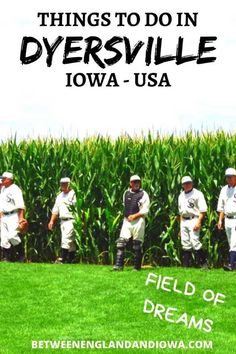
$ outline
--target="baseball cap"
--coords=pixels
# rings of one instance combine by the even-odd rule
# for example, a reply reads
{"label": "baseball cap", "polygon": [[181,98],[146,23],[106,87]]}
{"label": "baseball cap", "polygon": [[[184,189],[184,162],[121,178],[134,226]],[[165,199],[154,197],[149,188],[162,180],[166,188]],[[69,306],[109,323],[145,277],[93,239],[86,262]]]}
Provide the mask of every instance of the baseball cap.
{"label": "baseball cap", "polygon": [[60,183],[70,183],[70,178],[69,177],[65,177],[60,179]]}
{"label": "baseball cap", "polygon": [[190,183],[193,182],[191,177],[189,176],[184,176],[181,181],[182,184],[186,183]]}
{"label": "baseball cap", "polygon": [[135,181],[141,181],[141,179],[138,175],[134,175],[130,177],[130,182]]}
{"label": "baseball cap", "polygon": [[236,176],[236,170],[233,168],[228,168],[227,170],[226,168],[225,175],[226,176]]}
{"label": "baseball cap", "polygon": [[13,180],[14,178],[14,177],[13,173],[9,172],[5,172],[1,175],[3,176],[0,176],[1,179],[6,178]]}

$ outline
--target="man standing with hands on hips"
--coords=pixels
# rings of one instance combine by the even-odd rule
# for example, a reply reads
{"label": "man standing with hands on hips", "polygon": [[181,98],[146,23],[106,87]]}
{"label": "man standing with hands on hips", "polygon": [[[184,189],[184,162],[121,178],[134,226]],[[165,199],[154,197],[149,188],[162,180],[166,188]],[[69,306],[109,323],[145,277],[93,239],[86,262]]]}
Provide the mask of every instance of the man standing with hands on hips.
{"label": "man standing with hands on hips", "polygon": [[180,194],[178,200],[178,205],[180,217],[180,227],[181,243],[183,250],[183,267],[189,267],[190,263],[192,250],[195,251],[196,260],[197,264],[204,268],[208,268],[208,266],[205,253],[202,248],[202,244],[200,241],[200,233],[201,225],[207,211],[207,205],[203,193],[193,187],[193,182],[191,176],[184,176],[182,179],[182,186],[183,190]]}
{"label": "man standing with hands on hips", "polygon": [[70,178],[66,177],[60,179],[60,183],[61,193],[57,197],[54,206],[52,210],[52,215],[48,227],[49,230],[53,230],[54,227],[58,218],[60,218],[61,226],[61,257],[58,258],[55,263],[73,263],[75,256],[76,246],[75,246],[74,223],[74,218],[71,210],[70,209],[76,202],[76,196],[74,190],[70,188]]}
{"label": "man standing with hands on hips", "polygon": [[220,231],[223,227],[223,220],[225,223],[225,229],[228,241],[229,247],[229,265],[225,265],[224,268],[225,271],[233,271],[235,267],[236,255],[236,170],[233,168],[229,168],[225,170],[225,175],[227,183],[221,190],[218,202],[217,209],[219,213],[218,228]]}
{"label": "man standing with hands on hips", "polygon": [[142,245],[144,240],[145,226],[145,217],[148,213],[150,203],[148,194],[143,190],[141,188],[141,178],[137,175],[133,175],[130,179],[130,188],[125,192],[123,196],[124,210],[124,217],[123,224],[121,229],[120,236],[116,242],[117,244],[117,255],[116,262],[113,268],[114,271],[119,271],[123,270],[124,262],[124,256],[125,248],[127,244],[132,237],[133,241],[133,247],[135,255],[134,262],[134,270],[138,271],[141,269],[142,253]]}

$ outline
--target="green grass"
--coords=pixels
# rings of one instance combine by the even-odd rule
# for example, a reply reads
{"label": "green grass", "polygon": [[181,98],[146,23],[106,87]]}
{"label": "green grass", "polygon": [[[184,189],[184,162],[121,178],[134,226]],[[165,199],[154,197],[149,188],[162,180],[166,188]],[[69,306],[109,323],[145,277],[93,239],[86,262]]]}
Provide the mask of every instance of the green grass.
{"label": "green grass", "polygon": [[[187,342],[191,340],[202,340],[213,341],[213,350],[163,350],[167,353],[212,353],[235,353],[236,342],[235,333],[235,273],[225,273],[222,269],[207,271],[196,269],[170,268],[158,268],[133,272],[128,268],[118,273],[110,272],[111,267],[90,265],[18,264],[0,263],[0,272],[1,290],[0,295],[1,315],[0,338],[0,353],[18,354],[34,352],[49,353],[65,353],[69,351],[84,353],[114,353],[127,352],[127,350],[73,350],[31,349],[31,340],[159,340],[183,340]],[[143,305],[146,298],[163,305],[177,308],[179,316],[185,312],[198,318],[209,318],[214,321],[213,330],[209,333],[193,328],[189,329],[183,324],[177,324],[154,318],[152,314],[143,314]],[[182,289],[186,281],[191,281],[196,287],[196,294],[190,298],[181,294],[156,290],[154,285],[145,286],[145,281],[149,272],[179,279],[178,289]],[[215,306],[202,300],[202,292],[208,288],[226,295],[225,303]],[[134,353],[162,352],[162,350],[144,350],[134,349]]]}

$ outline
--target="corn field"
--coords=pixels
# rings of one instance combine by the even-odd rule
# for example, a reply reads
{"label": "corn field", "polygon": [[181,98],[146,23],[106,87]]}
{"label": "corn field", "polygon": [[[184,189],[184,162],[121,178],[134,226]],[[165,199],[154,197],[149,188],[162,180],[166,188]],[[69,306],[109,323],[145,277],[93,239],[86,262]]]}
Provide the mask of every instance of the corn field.
{"label": "corn field", "polygon": [[[118,238],[123,216],[122,198],[124,190],[128,187],[130,174],[139,174],[142,178],[142,186],[149,194],[151,201],[151,207],[147,222],[144,246],[143,264],[166,265],[178,265],[181,261],[181,253],[178,221],[176,221],[178,196],[181,190],[181,176],[190,174],[193,178],[196,185],[204,194],[208,204],[208,213],[202,229],[202,241],[208,253],[208,261],[214,266],[219,266],[228,259],[228,247],[225,233],[216,231],[217,218],[216,207],[220,189],[225,184],[224,172],[227,167],[235,167],[236,134],[230,135],[220,131],[216,133],[196,134],[189,133],[182,137],[169,136],[163,137],[150,135],[146,137],[134,138],[123,136],[113,141],[107,137],[92,137],[82,141],[65,139],[29,140],[17,142],[14,138],[0,144],[0,167],[2,172],[6,170],[14,172],[16,183],[22,188],[26,205],[26,216],[30,224],[29,230],[25,238],[25,252],[29,261],[50,262],[58,256],[60,249],[60,231],[59,226],[52,232],[48,231],[47,226],[56,195],[59,191],[59,181],[62,176],[70,176],[77,196],[75,228],[76,228],[77,255],[79,262],[90,262],[102,264],[112,264],[116,253],[115,240]],[[129,262],[133,258],[132,248],[126,250],[126,261]]]}

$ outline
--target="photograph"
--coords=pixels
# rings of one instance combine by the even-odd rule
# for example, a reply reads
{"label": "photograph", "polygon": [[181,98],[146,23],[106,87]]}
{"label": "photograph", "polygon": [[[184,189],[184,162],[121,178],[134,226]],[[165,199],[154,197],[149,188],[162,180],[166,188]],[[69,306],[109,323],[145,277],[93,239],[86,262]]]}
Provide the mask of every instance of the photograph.
{"label": "photograph", "polygon": [[236,313],[235,297],[236,263],[236,101],[234,96],[236,41],[236,16],[233,0],[224,4],[214,1],[161,0],[135,1],[82,0],[12,1],[2,4],[0,18],[2,53],[0,63],[2,84],[0,114],[0,354],[50,353],[167,353],[232,354],[236,352],[236,342],[234,320]]}

